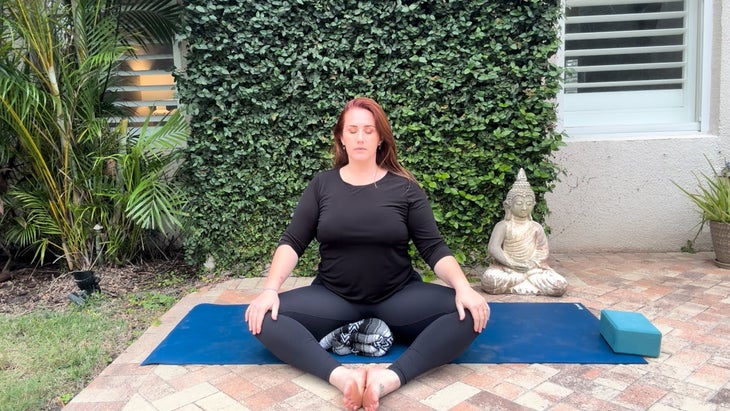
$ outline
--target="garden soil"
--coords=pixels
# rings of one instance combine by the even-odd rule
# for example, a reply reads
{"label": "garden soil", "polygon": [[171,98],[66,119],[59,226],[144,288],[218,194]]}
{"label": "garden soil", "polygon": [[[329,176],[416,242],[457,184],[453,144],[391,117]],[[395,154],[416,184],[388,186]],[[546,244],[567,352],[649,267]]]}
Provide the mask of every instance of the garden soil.
{"label": "garden soil", "polygon": [[[174,297],[179,299],[186,294],[211,283],[223,280],[223,278],[206,278],[197,274],[193,268],[176,259],[167,259],[116,267],[98,267],[96,271],[102,293],[112,298],[127,300],[136,295],[152,292]],[[21,314],[43,309],[58,310],[74,303],[68,297],[70,293],[80,291],[71,274],[52,267],[16,266],[10,269],[10,279],[0,282],[0,314]]]}

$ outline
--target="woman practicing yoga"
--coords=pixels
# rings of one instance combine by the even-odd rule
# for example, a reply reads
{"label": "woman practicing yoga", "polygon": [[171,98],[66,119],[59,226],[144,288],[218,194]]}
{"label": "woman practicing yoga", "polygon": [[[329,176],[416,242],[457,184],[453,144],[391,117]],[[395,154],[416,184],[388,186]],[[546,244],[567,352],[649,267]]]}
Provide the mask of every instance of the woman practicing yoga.
{"label": "woman practicing yoga", "polygon": [[[490,312],[484,297],[472,288],[439,232],[428,200],[411,173],[399,164],[393,134],[385,112],[373,99],[355,98],[347,103],[334,126],[334,168],[316,175],[305,190],[274,254],[263,290],[250,304],[244,315],[249,329],[273,354],[290,365],[324,379],[343,392],[345,408],[352,410],[363,408],[368,411],[378,409],[380,399],[424,372],[452,361],[465,351],[486,325]],[[343,365],[319,344],[319,340],[337,328],[367,318],[379,318],[389,327],[396,341],[408,343],[410,347],[389,367],[350,368]],[[311,285],[279,293],[279,289],[296,265],[300,256],[315,237],[319,243],[320,260],[317,274]],[[437,276],[449,287],[424,282],[414,269],[408,252],[410,240]]]}

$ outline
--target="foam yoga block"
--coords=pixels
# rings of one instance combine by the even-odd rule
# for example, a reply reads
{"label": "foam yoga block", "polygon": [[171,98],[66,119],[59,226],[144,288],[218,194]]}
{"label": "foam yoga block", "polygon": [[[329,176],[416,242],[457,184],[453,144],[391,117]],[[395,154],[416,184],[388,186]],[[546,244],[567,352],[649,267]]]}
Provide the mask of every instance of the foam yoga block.
{"label": "foam yoga block", "polygon": [[614,351],[618,353],[633,354],[645,356],[658,357],[660,352],[661,338],[662,336],[660,332],[649,320],[640,313],[609,310],[601,310],[600,325],[600,333]]}

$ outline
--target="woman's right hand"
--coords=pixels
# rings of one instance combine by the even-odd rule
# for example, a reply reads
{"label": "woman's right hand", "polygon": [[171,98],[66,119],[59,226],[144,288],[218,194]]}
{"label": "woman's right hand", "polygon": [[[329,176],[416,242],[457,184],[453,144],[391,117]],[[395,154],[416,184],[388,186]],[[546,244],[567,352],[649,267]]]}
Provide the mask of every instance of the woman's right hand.
{"label": "woman's right hand", "polygon": [[278,292],[273,289],[266,289],[250,303],[245,313],[244,320],[248,323],[249,331],[254,335],[260,334],[264,317],[269,310],[273,313],[271,315],[273,320],[277,320],[280,300],[279,302]]}
{"label": "woman's right hand", "polygon": [[264,284],[264,288],[260,295],[255,298],[250,304],[245,313],[244,317],[252,334],[255,335],[260,334],[264,317],[268,311],[271,311],[271,316],[273,320],[277,320],[280,302],[277,290],[290,274],[296,265],[298,260],[298,255],[292,247],[286,244],[279,245],[274,254],[269,271],[268,277]]}

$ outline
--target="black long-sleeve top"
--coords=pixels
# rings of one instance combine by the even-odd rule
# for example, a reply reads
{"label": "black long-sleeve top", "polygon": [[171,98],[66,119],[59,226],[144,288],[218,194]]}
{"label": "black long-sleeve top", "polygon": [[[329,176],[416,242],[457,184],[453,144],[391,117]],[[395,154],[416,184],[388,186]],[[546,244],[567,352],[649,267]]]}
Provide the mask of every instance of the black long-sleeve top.
{"label": "black long-sleeve top", "polygon": [[432,268],[443,257],[451,254],[438,229],[430,205],[424,192],[417,184],[403,177],[388,173],[375,184],[356,186],[343,182],[337,168],[317,174],[304,191],[291,220],[279,243],[290,245],[300,257],[314,237],[319,241],[320,261],[316,281],[346,299],[363,303],[374,303],[384,300],[404,286],[410,280],[417,276],[408,253],[409,239],[413,241],[420,254]]}

